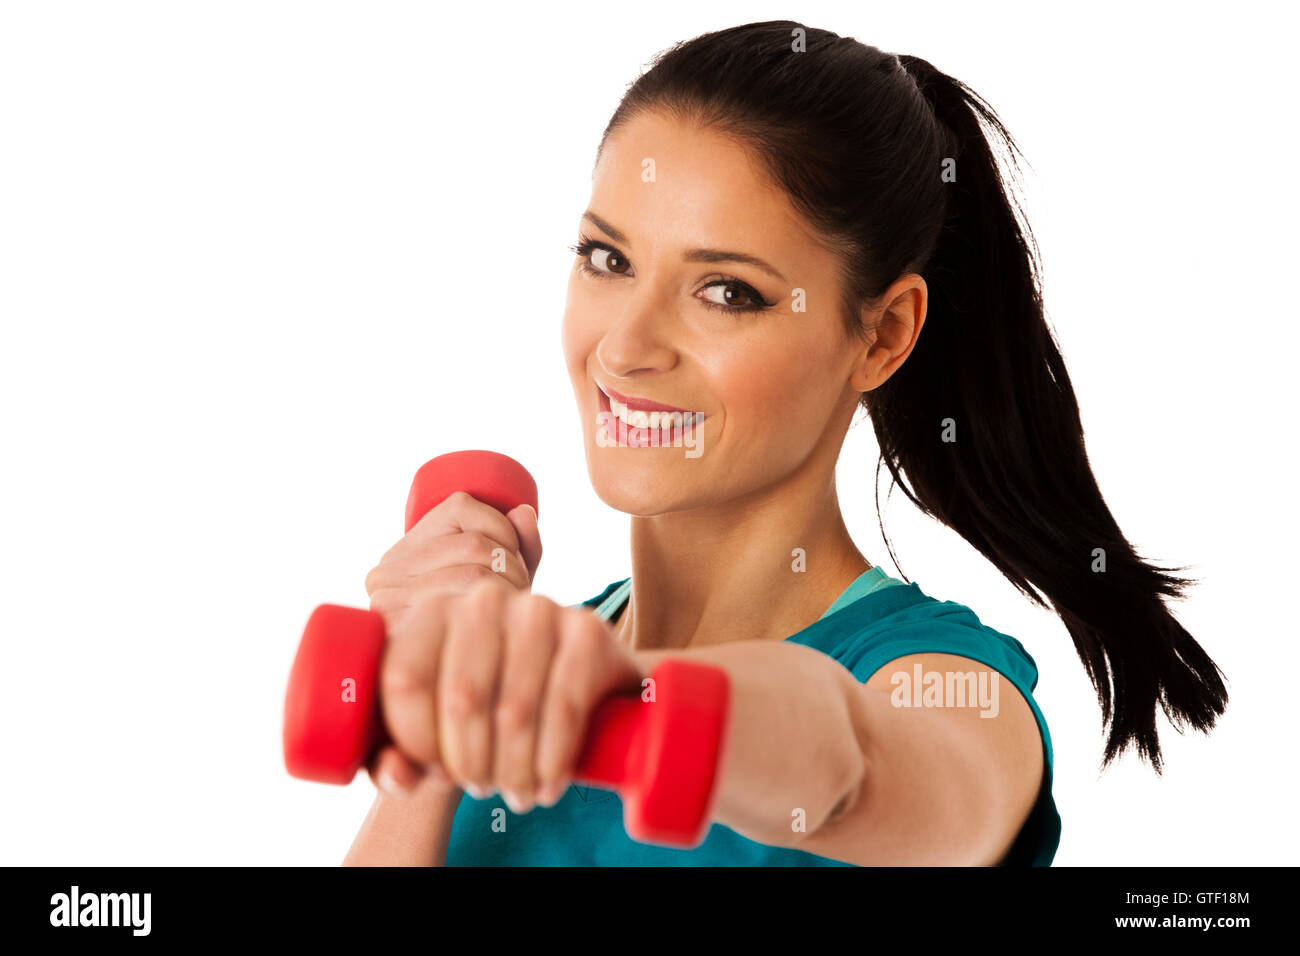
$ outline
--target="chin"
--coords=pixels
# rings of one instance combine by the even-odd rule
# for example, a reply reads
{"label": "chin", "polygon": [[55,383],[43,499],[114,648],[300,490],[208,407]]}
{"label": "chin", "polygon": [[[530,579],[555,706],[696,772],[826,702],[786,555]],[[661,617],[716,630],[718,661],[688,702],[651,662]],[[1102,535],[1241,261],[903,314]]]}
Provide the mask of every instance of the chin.
{"label": "chin", "polygon": [[679,450],[608,448],[588,446],[588,471],[593,490],[604,503],[615,510],[634,516],[647,517],[690,508],[689,491],[682,483],[680,476],[666,457],[659,457]]}

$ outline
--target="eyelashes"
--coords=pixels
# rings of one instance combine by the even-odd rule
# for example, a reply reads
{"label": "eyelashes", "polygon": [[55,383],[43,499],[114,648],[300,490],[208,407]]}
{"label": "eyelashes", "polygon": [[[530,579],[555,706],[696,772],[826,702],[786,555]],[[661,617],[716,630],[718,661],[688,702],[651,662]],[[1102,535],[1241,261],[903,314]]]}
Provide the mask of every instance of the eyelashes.
{"label": "eyelashes", "polygon": [[[754,313],[768,310],[776,303],[765,301],[760,293],[747,283],[732,276],[726,276],[706,283],[700,290],[719,287],[739,291],[749,302],[745,305],[733,305],[716,302],[696,296],[706,307],[729,313]],[[598,268],[591,262],[592,253],[602,252],[628,263],[627,259],[615,246],[580,234],[580,242],[568,247],[579,259],[579,266],[584,274],[601,279],[614,279],[626,273],[613,272]]]}
{"label": "eyelashes", "polygon": [[570,247],[582,261],[580,264],[584,271],[589,274],[606,277],[623,273],[611,272],[593,267],[590,258],[593,252],[602,251],[611,256],[616,256],[626,262],[626,258],[614,247],[602,242],[581,235],[579,244]]}

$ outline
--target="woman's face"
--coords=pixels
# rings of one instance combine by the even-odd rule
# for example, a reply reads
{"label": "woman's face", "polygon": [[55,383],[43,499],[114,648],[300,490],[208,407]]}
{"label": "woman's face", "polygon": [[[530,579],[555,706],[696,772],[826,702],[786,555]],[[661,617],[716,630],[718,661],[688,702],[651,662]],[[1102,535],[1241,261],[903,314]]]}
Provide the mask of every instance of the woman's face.
{"label": "woman's face", "polygon": [[[816,458],[832,467],[859,394],[849,383],[864,348],[848,338],[842,326],[837,259],[816,238],[748,151],[729,138],[652,113],[638,116],[609,137],[596,167],[591,201],[579,224],[579,242],[587,240],[571,271],[562,335],[566,362],[581,416],[589,471],[596,492],[609,506],[634,515],[654,515],[708,506],[772,488]],[[704,420],[675,431],[668,412],[651,419],[653,407],[697,412]],[[622,429],[606,396],[615,398],[612,408],[648,430]]]}

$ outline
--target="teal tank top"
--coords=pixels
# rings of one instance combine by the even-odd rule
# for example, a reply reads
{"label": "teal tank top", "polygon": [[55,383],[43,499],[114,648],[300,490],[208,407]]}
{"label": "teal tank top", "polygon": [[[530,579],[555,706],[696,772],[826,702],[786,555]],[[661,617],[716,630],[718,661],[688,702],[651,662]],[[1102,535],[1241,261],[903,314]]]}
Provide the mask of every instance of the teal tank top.
{"label": "teal tank top", "polygon": [[[827,653],[864,684],[879,668],[898,657],[919,653],[949,653],[981,661],[1015,685],[1031,706],[1042,737],[1045,760],[1044,780],[1036,803],[1005,861],[1008,866],[1050,866],[1059,842],[1062,824],[1052,795],[1053,753],[1047,722],[1032,695],[1038,676],[1035,662],[1018,641],[981,623],[967,606],[926,596],[915,582],[907,585],[874,567],[855,580],[816,623],[785,639]],[[750,840],[722,824],[713,823],[700,847],[686,850],[639,843],[625,835],[622,803],[614,791],[573,785],[552,808],[539,806],[520,816],[512,813],[498,794],[479,800],[464,794],[454,815],[447,855],[447,866],[848,866],[853,865],[800,850],[766,845]],[[630,594],[631,578],[610,584],[602,593],[581,603],[606,620],[616,620]]]}

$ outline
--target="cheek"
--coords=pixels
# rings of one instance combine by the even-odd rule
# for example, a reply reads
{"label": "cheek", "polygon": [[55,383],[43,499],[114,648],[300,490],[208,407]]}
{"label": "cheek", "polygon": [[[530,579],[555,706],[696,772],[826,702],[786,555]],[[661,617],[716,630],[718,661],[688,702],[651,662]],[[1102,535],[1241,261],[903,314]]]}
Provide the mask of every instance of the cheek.
{"label": "cheek", "polygon": [[803,426],[806,418],[815,418],[823,414],[821,395],[828,390],[830,362],[824,357],[810,352],[807,340],[791,340],[784,336],[762,345],[752,342],[721,368],[717,380],[730,419],[744,417],[746,429],[757,428],[773,430],[773,425],[787,422]]}
{"label": "cheek", "polygon": [[570,277],[564,313],[561,325],[561,343],[567,366],[574,380],[585,376],[586,360],[599,340],[591,312],[586,302],[575,271]]}
{"label": "cheek", "polygon": [[752,467],[757,474],[780,472],[809,455],[822,438],[840,392],[836,361],[810,332],[794,338],[784,335],[760,347],[755,344],[717,380],[719,393],[727,413],[727,443],[742,470]]}

